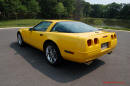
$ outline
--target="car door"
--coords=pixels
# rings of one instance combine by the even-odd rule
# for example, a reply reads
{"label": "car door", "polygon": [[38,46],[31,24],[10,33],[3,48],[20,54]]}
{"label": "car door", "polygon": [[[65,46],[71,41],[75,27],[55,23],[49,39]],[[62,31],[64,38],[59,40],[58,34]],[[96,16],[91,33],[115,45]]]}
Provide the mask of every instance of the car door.
{"label": "car door", "polygon": [[45,40],[46,34],[45,36],[46,31],[51,24],[51,22],[50,22],[44,21],[46,22],[42,22],[35,26],[32,30],[30,34],[30,38],[31,42],[30,40],[32,46],[33,46],[41,50],[43,49],[43,43]]}

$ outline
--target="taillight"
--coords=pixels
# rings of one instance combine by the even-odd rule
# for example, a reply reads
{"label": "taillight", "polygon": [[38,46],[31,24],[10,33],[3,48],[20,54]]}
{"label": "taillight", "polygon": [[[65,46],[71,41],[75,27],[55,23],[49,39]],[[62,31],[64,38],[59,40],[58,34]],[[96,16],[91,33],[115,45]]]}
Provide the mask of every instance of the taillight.
{"label": "taillight", "polygon": [[90,38],[87,42],[88,46],[91,46],[92,44],[92,40]]}
{"label": "taillight", "polygon": [[111,36],[112,40],[114,37],[112,34]]}
{"label": "taillight", "polygon": [[116,34],[114,34],[114,38],[116,38]]}
{"label": "taillight", "polygon": [[112,37],[110,38],[115,39],[116,38],[116,34],[110,36]]}
{"label": "taillight", "polygon": [[98,38],[95,38],[94,41],[95,44],[98,44]]}

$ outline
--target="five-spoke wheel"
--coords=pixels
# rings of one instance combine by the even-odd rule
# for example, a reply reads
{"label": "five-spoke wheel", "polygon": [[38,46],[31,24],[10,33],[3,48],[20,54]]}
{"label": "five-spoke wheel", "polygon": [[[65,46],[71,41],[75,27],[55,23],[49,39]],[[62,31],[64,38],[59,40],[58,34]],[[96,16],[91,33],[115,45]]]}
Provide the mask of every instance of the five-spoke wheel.
{"label": "five-spoke wheel", "polygon": [[46,58],[49,63],[53,65],[59,64],[61,61],[61,56],[59,51],[56,45],[52,44],[54,43],[50,43],[48,44],[47,45],[45,51]]}
{"label": "five-spoke wheel", "polygon": [[20,33],[18,33],[17,36],[17,41],[20,46],[23,46],[24,44],[22,37]]}

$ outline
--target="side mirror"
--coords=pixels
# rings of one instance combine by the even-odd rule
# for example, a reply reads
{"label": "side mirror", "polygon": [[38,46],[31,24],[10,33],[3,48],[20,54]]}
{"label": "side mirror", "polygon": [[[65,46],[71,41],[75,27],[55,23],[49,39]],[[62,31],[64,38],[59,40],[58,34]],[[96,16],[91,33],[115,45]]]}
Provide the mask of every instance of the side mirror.
{"label": "side mirror", "polygon": [[33,28],[30,28],[29,31],[33,31]]}

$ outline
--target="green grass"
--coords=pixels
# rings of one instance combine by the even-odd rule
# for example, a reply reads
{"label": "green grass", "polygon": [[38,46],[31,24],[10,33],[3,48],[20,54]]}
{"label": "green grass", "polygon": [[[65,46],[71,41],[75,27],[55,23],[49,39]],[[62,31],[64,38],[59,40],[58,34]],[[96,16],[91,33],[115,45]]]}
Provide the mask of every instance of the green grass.
{"label": "green grass", "polygon": [[130,31],[130,28],[119,28],[113,27],[109,27],[105,26],[107,27],[97,27],[99,28],[108,29],[119,30],[123,30]]}
{"label": "green grass", "polygon": [[130,31],[130,28],[120,28],[112,27],[104,26],[106,27],[98,26],[97,27],[95,26],[97,28],[108,29],[119,30],[123,30]]}
{"label": "green grass", "polygon": [[3,27],[30,27],[35,25],[44,20],[42,19],[21,19],[19,20],[12,20],[0,21],[0,25],[1,29]]}
{"label": "green grass", "polygon": [[[121,30],[125,30],[130,31],[130,20],[125,20],[111,19],[96,18],[85,18],[80,21],[82,21],[93,26],[105,29],[110,29]],[[30,27],[35,25],[44,20],[45,19],[20,19],[18,20],[12,20],[0,21],[0,28],[7,27]],[[116,27],[114,26],[113,28],[113,25],[116,25],[120,27]],[[119,26],[120,24],[121,26]],[[105,25],[106,24],[108,25]],[[124,27],[125,26],[127,27]]]}

